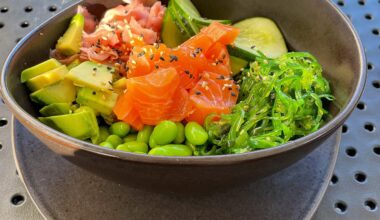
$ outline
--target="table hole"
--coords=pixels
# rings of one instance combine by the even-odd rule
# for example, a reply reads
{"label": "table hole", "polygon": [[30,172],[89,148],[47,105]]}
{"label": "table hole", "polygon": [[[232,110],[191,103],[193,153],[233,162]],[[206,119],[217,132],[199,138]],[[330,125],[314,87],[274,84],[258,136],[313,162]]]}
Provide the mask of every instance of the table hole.
{"label": "table hole", "polygon": [[23,204],[23,203],[25,200],[24,196],[23,196],[19,194],[14,194],[16,195],[13,195],[11,199],[11,203],[16,206],[18,206],[22,204]]}
{"label": "table hole", "polygon": [[365,6],[365,1],[363,0],[359,0],[358,3],[358,4],[363,6],[364,4]]}
{"label": "table hole", "polygon": [[372,20],[373,18],[371,14],[365,14],[365,18],[368,20]]}
{"label": "table hole", "polygon": [[359,173],[356,173],[354,177],[356,181],[360,183],[364,183],[365,182],[367,177],[365,173],[361,172],[357,172]]}
{"label": "table hole", "polygon": [[331,179],[330,183],[332,184],[330,185],[334,185],[337,184],[339,180],[337,176],[334,174]]}
{"label": "table hole", "polygon": [[2,150],[2,146],[3,148],[1,141],[0,143],[0,150]]}
{"label": "table hole", "polygon": [[377,88],[380,88],[380,81],[376,80],[372,82],[372,84],[375,88],[379,89]]}
{"label": "table hole", "polygon": [[24,21],[19,25],[23,28],[25,28],[29,26],[29,22],[28,21]]}
{"label": "table hole", "polygon": [[367,65],[367,69],[370,70],[372,70],[374,67],[372,63],[368,63]]}
{"label": "table hole", "polygon": [[0,10],[1,13],[5,13],[9,11],[9,8],[7,7],[2,7]]}
{"label": "table hole", "polygon": [[17,169],[16,168],[16,172],[15,172],[18,177],[19,174]]}
{"label": "table hole", "polygon": [[371,123],[366,123],[364,126],[365,129],[369,132],[373,132],[375,130],[375,126]]}
{"label": "table hole", "polygon": [[58,8],[54,5],[50,6],[48,7],[50,8],[48,8],[50,12],[55,12],[57,9]]}
{"label": "table hole", "polygon": [[346,154],[350,157],[355,157],[357,153],[357,150],[353,147],[348,147],[345,152],[346,152]]}
{"label": "table hole", "polygon": [[379,29],[372,29],[372,33],[375,35],[379,35],[380,33]]}
{"label": "table hole", "polygon": [[366,104],[364,102],[360,102],[357,104],[357,108],[360,110],[364,110],[366,108]]}
{"label": "table hole", "polygon": [[0,21],[0,29],[4,27],[4,23],[1,23]]}
{"label": "table hole", "polygon": [[24,11],[28,13],[33,11],[33,7],[31,6],[26,6],[24,9]]}
{"label": "table hole", "polygon": [[7,123],[7,119],[3,118],[1,118],[0,121],[0,127],[2,127],[6,125],[7,125],[8,121]]}
{"label": "table hole", "polygon": [[378,155],[380,155],[380,145],[378,145],[373,148],[373,152]]}
{"label": "table hole", "polygon": [[340,214],[344,214],[347,210],[347,205],[346,203],[342,201],[339,201],[335,203],[334,207],[336,212]]}
{"label": "table hole", "polygon": [[369,211],[375,211],[377,209],[377,205],[376,201],[375,201],[371,199],[367,200],[366,200],[364,204],[366,209]]}
{"label": "table hole", "polygon": [[348,131],[348,126],[344,124],[342,127],[342,133],[347,133]]}
{"label": "table hole", "polygon": [[340,0],[336,3],[340,6],[344,6],[344,1],[342,0]]}

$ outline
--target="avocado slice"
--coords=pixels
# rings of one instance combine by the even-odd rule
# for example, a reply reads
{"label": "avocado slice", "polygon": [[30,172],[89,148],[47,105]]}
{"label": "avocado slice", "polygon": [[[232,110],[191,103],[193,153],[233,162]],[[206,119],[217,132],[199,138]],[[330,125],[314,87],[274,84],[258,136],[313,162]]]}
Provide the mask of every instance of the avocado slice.
{"label": "avocado slice", "polygon": [[39,112],[44,116],[48,117],[49,116],[53,116],[60,115],[69,114],[72,112],[71,109],[71,105],[67,103],[55,103],[51,104],[42,108]]}
{"label": "avocado slice", "polygon": [[96,91],[92,89],[88,88],[80,88],[78,91],[76,102],[82,105],[84,105],[88,106],[92,108],[96,111],[102,114],[107,115],[111,115],[114,107],[116,103],[118,96],[118,94],[113,92],[111,93],[107,93],[99,91]]}
{"label": "avocado slice", "polygon": [[60,64],[56,59],[52,58],[48,60],[34,66],[26,69],[22,71],[21,76],[21,83],[24,83],[28,80],[34,77],[61,66],[61,62]]}
{"label": "avocado slice", "polygon": [[76,14],[71,20],[70,24],[68,28],[64,34],[58,41],[56,46],[56,50],[61,54],[65,54],[63,55],[70,56],[76,54],[80,52],[80,50],[82,39],[82,35],[84,27],[84,16],[81,14]]}
{"label": "avocado slice", "polygon": [[76,86],[81,87],[87,87],[97,91],[101,91],[109,93],[112,93],[112,86],[113,74],[114,70],[106,65],[98,64],[90,61],[86,61],[77,66],[70,70],[66,77],[67,78],[73,81]]}
{"label": "avocado slice", "polygon": [[233,76],[241,72],[242,68],[245,68],[248,64],[249,62],[241,58],[233,56],[230,56],[231,68],[232,74]]}
{"label": "avocado slice", "polygon": [[63,79],[64,75],[68,73],[68,70],[66,66],[62,65],[54,69],[39,75],[32,78],[27,81],[26,84],[31,91],[33,92],[55,83]]}
{"label": "avocado slice", "polygon": [[[95,117],[93,113],[89,111],[82,111],[77,113],[62,115],[46,117],[39,117],[39,120],[43,123],[47,125],[72,137],[77,138],[81,140],[85,140],[87,139],[96,137],[97,134],[99,138],[99,128],[97,123],[98,122],[94,123],[94,117]],[[96,122],[96,117],[95,120]]]}
{"label": "avocado slice", "polygon": [[100,131],[96,115],[96,111],[90,107],[86,106],[82,106],[76,110],[75,109],[75,113],[86,112],[90,113],[91,115],[91,123],[93,124],[93,128],[94,128],[93,134],[91,137],[92,143],[96,144],[100,143]]}
{"label": "avocado slice", "polygon": [[76,89],[72,82],[70,80],[64,79],[54,84],[36,91],[31,94],[30,95],[32,101],[42,105],[49,105],[55,103],[67,103],[71,104],[75,99],[76,93]]}

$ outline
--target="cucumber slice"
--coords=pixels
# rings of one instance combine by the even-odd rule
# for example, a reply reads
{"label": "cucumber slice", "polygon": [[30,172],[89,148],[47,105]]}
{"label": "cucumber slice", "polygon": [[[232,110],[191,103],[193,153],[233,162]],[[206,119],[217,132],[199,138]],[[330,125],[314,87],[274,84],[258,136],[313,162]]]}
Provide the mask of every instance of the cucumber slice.
{"label": "cucumber slice", "polygon": [[254,18],[250,18],[239,22],[233,25],[241,30],[241,31],[238,37],[234,43],[235,46],[229,48],[231,55],[237,56],[249,60],[253,60],[258,51],[260,51],[265,55],[270,58],[276,58],[288,52],[284,39],[279,29],[275,23],[271,20],[267,18],[261,17],[256,17]]}
{"label": "cucumber slice", "polygon": [[191,36],[188,36],[183,28],[179,28],[180,24],[176,24],[176,23],[173,18],[172,12],[170,12],[174,9],[170,8],[165,12],[163,23],[163,25],[161,33],[161,38],[162,40],[168,47],[173,48],[179,45]]}
{"label": "cucumber slice", "polygon": [[231,68],[232,74],[233,76],[241,72],[241,69],[246,67],[248,65],[248,61],[247,61],[244,59],[239,58],[234,56],[230,56]]}
{"label": "cucumber slice", "polygon": [[161,33],[161,37],[164,43],[171,47],[177,46],[198,33],[199,33],[200,29],[211,24],[213,21],[217,21],[224,24],[231,24],[230,20],[212,20],[206,19],[201,17],[198,11],[195,7],[190,0],[170,0],[165,15],[163,23],[163,28]]}

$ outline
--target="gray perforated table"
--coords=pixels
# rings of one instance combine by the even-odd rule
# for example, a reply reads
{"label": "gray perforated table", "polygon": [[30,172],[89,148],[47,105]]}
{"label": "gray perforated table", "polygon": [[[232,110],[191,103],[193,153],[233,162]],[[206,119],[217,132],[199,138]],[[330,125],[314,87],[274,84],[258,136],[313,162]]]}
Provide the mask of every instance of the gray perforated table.
{"label": "gray perforated table", "polygon": [[[379,205],[380,201],[380,133],[378,127],[380,123],[380,73],[380,0],[339,0],[335,2],[351,19],[360,35],[365,48],[368,61],[368,78],[365,91],[357,108],[342,129],[343,133],[337,163],[327,191],[318,209],[313,218],[317,220],[324,219],[380,219]],[[0,105],[0,219],[43,219],[28,196],[25,189],[18,176],[13,160],[9,125],[11,121],[11,114]],[[0,68],[8,53],[25,34],[42,21],[55,14],[67,0],[0,0]]]}

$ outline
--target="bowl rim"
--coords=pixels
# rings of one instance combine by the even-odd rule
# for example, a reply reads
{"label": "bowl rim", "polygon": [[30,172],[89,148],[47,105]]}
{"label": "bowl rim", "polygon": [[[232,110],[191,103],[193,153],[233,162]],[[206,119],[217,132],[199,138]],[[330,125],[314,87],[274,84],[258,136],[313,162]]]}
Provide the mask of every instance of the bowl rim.
{"label": "bowl rim", "polygon": [[80,0],[70,4],[61,11],[38,26],[25,36],[14,48],[8,56],[1,71],[0,84],[0,93],[4,101],[7,106],[18,120],[38,137],[40,135],[52,142],[78,150],[82,150],[93,153],[98,155],[141,163],[169,165],[197,165],[201,166],[210,165],[224,165],[247,162],[247,161],[259,159],[280,154],[284,152],[293,150],[302,146],[315,142],[332,133],[341,126],[354,109],[360,98],[363,92],[366,80],[366,60],[363,46],[357,32],[349,19],[332,1],[324,0],[343,20],[345,24],[349,29],[355,40],[355,47],[359,53],[359,61],[360,69],[358,81],[353,93],[350,95],[350,99],[343,109],[332,119],[316,131],[303,137],[297,139],[275,147],[261,150],[238,154],[227,154],[225,155],[181,157],[156,156],[137,154],[105,148],[94,144],[71,137],[43,124],[24,110],[12,97],[6,83],[6,75],[10,64],[14,56],[17,52],[31,36],[39,32],[52,20],[84,1]]}

